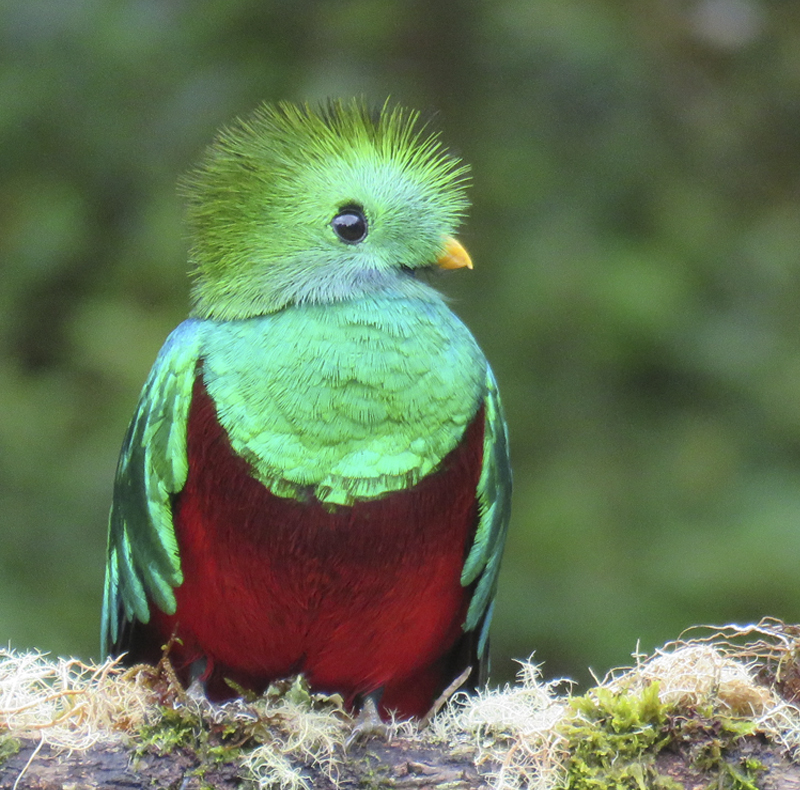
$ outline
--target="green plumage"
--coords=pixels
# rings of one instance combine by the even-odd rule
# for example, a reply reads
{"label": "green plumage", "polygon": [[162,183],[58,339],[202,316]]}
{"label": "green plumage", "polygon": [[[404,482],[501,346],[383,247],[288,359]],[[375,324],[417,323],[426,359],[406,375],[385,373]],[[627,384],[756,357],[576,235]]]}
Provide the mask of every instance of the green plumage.
{"label": "green plumage", "polygon": [[302,498],[310,486],[316,499],[328,503],[349,505],[413,485],[432,470],[455,447],[485,393],[485,364],[472,336],[431,289],[416,282],[417,298],[388,292],[331,305],[304,305],[245,322],[226,322],[206,340],[204,371],[207,389],[220,408],[218,416],[237,454],[249,460],[257,478],[278,495]]}
{"label": "green plumage", "polygon": [[[103,624],[104,649],[119,645],[126,623],[148,623],[154,607],[171,616],[178,608],[176,593],[184,581],[183,555],[175,523],[175,511],[190,473],[187,446],[193,390],[199,375],[234,455],[246,462],[249,474],[275,496],[304,504],[310,497],[331,510],[351,508],[411,489],[441,470],[443,460],[456,450],[477,413],[484,414],[482,458],[477,488],[467,492],[478,505],[467,548],[456,548],[460,577],[453,584],[472,590],[462,630],[476,633],[478,655],[482,660],[509,514],[510,482],[506,429],[493,375],[473,337],[436,291],[414,277],[415,270],[432,266],[441,258],[467,205],[464,193],[466,169],[420,126],[416,113],[385,107],[374,115],[357,102],[331,104],[324,112],[288,105],[265,107],[223,132],[182,185],[187,197],[194,284],[192,316],[167,339],[144,388],[120,456],[111,515]],[[356,212],[365,222],[364,237],[352,242],[339,236],[332,218],[346,211]]]}
{"label": "green plumage", "polygon": [[[412,269],[432,264],[468,207],[464,187],[468,171],[455,158],[445,155],[436,135],[425,134],[415,112],[385,107],[376,116],[357,101],[333,103],[322,113],[288,104],[266,106],[222,132],[196,169],[182,183],[189,205],[187,217],[192,240],[190,259],[194,266],[193,315],[224,320],[266,314],[290,304],[326,303],[382,291],[401,265]],[[345,249],[330,227],[331,217],[345,205],[362,205],[370,220],[370,234],[363,243]]]}

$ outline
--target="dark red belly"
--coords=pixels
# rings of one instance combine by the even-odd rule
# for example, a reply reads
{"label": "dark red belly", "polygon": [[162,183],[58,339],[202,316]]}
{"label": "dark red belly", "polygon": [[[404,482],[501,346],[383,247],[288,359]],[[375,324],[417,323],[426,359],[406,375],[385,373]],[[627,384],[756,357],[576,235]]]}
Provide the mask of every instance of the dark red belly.
{"label": "dark red belly", "polygon": [[178,609],[173,617],[154,612],[149,634],[163,643],[176,627],[183,644],[172,654],[177,666],[184,667],[200,657],[208,660],[206,675],[211,687],[225,676],[259,690],[272,681],[301,671],[316,690],[342,693],[348,699],[384,687],[383,707],[407,716],[422,716],[450,677],[442,677],[444,659],[460,637],[471,590],[462,588],[459,577],[477,519],[476,490],[482,461],[483,409],[477,414],[459,446],[445,460],[439,470],[408,491],[392,493],[378,500],[331,508],[312,498],[305,502],[277,497],[250,476],[247,463],[234,454],[216,416],[214,405],[198,377],[190,413],[188,445],[189,477],[173,507],[184,581],[176,591]]}

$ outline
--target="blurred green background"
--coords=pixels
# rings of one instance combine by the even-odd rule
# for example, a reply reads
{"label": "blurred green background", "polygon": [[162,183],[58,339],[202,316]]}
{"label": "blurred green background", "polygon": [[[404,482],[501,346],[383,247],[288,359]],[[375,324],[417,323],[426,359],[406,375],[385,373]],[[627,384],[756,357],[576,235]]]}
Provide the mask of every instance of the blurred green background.
{"label": "blurred green background", "polygon": [[461,235],[477,268],[442,278],[442,285],[492,360],[508,410],[516,481],[514,512],[493,633],[495,680],[513,677],[513,658],[535,653],[548,675],[582,679],[628,661],[634,649],[650,650],[695,623],[753,620],[767,614],[800,621],[800,3],[785,0],[163,0],[19,0],[0,9],[0,644],[96,657],[107,513],[117,452],[144,378],[163,339],[187,313],[186,247],[174,184],[222,124],[265,100],[362,95],[381,103],[387,95],[436,116],[446,141],[474,167],[473,210]]}

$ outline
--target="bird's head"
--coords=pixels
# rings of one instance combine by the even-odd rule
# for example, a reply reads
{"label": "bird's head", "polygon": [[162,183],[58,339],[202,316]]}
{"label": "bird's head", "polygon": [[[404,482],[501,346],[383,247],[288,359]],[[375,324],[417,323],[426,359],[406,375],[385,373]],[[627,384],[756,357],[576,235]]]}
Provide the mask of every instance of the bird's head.
{"label": "bird's head", "polygon": [[249,117],[222,131],[197,166],[183,181],[191,243],[190,256],[194,269],[194,316],[227,320],[271,313],[292,304],[325,303],[354,298],[408,281],[414,270],[436,264],[448,269],[472,265],[465,251],[451,236],[468,206],[464,191],[468,169],[444,150],[436,134],[427,133],[416,112],[386,106],[373,114],[359,101],[332,103],[320,110],[288,104],[264,105]]}

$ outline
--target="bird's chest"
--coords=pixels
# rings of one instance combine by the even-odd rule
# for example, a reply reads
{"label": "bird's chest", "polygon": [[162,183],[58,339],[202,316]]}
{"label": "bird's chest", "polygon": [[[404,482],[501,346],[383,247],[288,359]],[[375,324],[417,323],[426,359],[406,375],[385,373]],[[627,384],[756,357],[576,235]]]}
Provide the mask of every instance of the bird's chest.
{"label": "bird's chest", "polygon": [[368,305],[349,305],[339,308],[293,310],[260,319],[226,324],[211,336],[203,357],[203,379],[234,452],[250,464],[253,476],[277,496],[302,500],[311,490],[316,499],[335,506],[378,498],[413,485],[434,469],[459,441],[483,397],[485,362],[472,337],[448,310],[412,310],[402,303],[393,310],[377,312]]}
{"label": "bird's chest", "polygon": [[350,506],[330,506],[315,500],[301,501],[277,496],[248,474],[247,464],[233,452],[216,417],[214,405],[198,379],[193,396],[188,439],[189,477],[175,504],[175,523],[185,581],[176,591],[178,613],[161,626],[167,636],[176,625],[187,651],[243,673],[242,677],[267,680],[302,670],[319,687],[359,692],[378,687],[438,658],[460,636],[470,593],[459,582],[464,559],[478,517],[475,493],[482,466],[483,412],[479,410],[458,446],[447,457],[439,470],[408,490]]}

